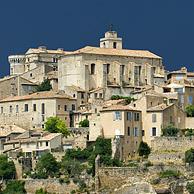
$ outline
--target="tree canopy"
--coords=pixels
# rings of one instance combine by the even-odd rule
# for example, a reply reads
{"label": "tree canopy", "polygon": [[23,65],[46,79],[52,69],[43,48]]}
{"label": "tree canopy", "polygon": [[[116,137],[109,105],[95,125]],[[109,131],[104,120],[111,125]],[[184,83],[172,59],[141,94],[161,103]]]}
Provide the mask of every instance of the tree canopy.
{"label": "tree canopy", "polygon": [[36,87],[36,91],[38,92],[45,91],[49,91],[53,88],[52,87],[49,80],[47,79],[45,79],[41,84]]}
{"label": "tree canopy", "polygon": [[138,150],[139,156],[143,156],[148,157],[148,156],[151,152],[151,148],[149,147],[147,143],[142,141],[139,146]]}
{"label": "tree canopy", "polygon": [[177,136],[180,130],[180,129],[177,128],[171,125],[168,126],[162,129],[162,136],[169,136],[174,137],[172,136]]}
{"label": "tree canopy", "polygon": [[1,193],[4,194],[26,194],[26,191],[24,187],[24,182],[15,180],[11,180],[13,181],[9,181],[6,186],[6,189]]}
{"label": "tree canopy", "polygon": [[187,117],[194,117],[194,105],[188,105],[187,107],[186,105],[185,111],[187,115]]}
{"label": "tree canopy", "polygon": [[193,163],[194,161],[194,149],[192,148],[188,150],[185,152],[185,162],[188,163]]}
{"label": "tree canopy", "polygon": [[61,119],[57,117],[49,117],[46,122],[45,125],[45,130],[50,132],[53,133],[61,133],[66,137],[70,135],[70,133],[67,127],[66,126],[65,122]]}
{"label": "tree canopy", "polygon": [[84,119],[84,120],[79,122],[79,126],[82,127],[89,127],[89,120],[88,119]]}

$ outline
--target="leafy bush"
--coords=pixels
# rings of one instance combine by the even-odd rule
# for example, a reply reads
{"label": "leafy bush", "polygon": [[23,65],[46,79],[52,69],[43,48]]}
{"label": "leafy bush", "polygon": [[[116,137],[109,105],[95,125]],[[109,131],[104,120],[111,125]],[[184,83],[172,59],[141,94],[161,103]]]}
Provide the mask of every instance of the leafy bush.
{"label": "leafy bush", "polygon": [[45,190],[43,190],[42,188],[35,191],[37,192],[34,194],[50,194]]}
{"label": "leafy bush", "polygon": [[79,122],[79,127],[89,127],[89,120],[88,119],[84,119],[84,120]]}
{"label": "leafy bush", "polygon": [[162,136],[173,136],[171,137],[176,136],[177,136],[180,130],[179,129],[174,127],[175,126],[170,125],[168,126],[167,127],[162,129]]}
{"label": "leafy bush", "polygon": [[36,91],[38,92],[45,91],[49,91],[53,88],[52,87],[49,80],[47,79],[45,79],[41,84],[36,87]]}
{"label": "leafy bush", "polygon": [[188,128],[187,130],[186,128],[185,135],[186,136],[194,136],[194,129]]}
{"label": "leafy bush", "polygon": [[139,156],[142,156],[147,158],[150,153],[151,153],[151,149],[148,145],[147,143],[142,141],[139,146],[138,150]]}
{"label": "leafy bush", "polygon": [[126,105],[132,103],[130,102],[135,101],[135,99],[131,97],[125,96],[113,95],[112,97],[111,95],[111,100],[114,100],[125,99]]}
{"label": "leafy bush", "polygon": [[187,107],[186,105],[185,111],[187,115],[187,117],[194,117],[194,105],[188,105]]}
{"label": "leafy bush", "polygon": [[190,182],[188,182],[186,186],[186,188],[189,192],[190,194],[194,194],[194,181]]}
{"label": "leafy bush", "polygon": [[160,172],[159,176],[160,174],[160,178],[179,178],[180,174],[180,172],[178,171],[171,170],[168,170]]}
{"label": "leafy bush", "polygon": [[193,163],[194,161],[194,150],[192,147],[191,149],[186,151],[185,154],[185,162],[191,164],[189,163]]}
{"label": "leafy bush", "polygon": [[9,181],[6,186],[6,189],[1,193],[4,194],[26,194],[26,191],[24,187],[24,182],[20,181],[12,180],[13,181]]}

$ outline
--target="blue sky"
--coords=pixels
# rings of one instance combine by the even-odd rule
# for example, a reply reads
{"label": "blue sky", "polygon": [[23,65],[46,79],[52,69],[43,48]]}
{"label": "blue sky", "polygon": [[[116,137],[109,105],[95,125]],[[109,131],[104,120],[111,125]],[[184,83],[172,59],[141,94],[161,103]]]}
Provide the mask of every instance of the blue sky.
{"label": "blue sky", "polygon": [[98,46],[100,37],[104,36],[104,32],[108,29],[109,24],[113,24],[115,29],[123,39],[125,48],[134,49],[147,49],[163,57],[166,68],[170,70],[185,66],[190,70],[194,71],[194,0],[102,0],[14,0],[1,0],[0,5],[0,77],[9,73],[9,65],[7,61],[7,55],[24,53],[29,48],[44,45],[51,49],[64,48],[64,50],[74,50],[87,45]]}

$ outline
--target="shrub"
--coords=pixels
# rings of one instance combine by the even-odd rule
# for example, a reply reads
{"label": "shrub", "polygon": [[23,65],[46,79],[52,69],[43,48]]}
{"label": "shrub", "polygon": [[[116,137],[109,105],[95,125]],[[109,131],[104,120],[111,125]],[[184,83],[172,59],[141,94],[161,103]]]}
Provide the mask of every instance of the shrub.
{"label": "shrub", "polygon": [[114,100],[125,99],[125,103],[126,105],[132,103],[130,102],[135,101],[135,99],[131,97],[127,96],[126,96],[112,95],[111,98],[111,100]]}
{"label": "shrub", "polygon": [[185,162],[191,164],[189,163],[193,163],[194,161],[194,150],[192,147],[191,149],[186,151],[185,154]]}
{"label": "shrub", "polygon": [[23,181],[11,180],[13,181],[9,181],[6,186],[6,189],[1,193],[4,194],[26,194],[26,191],[24,187],[24,183]]}
{"label": "shrub", "polygon": [[168,170],[160,172],[159,176],[160,174],[160,178],[172,178],[170,177],[175,178],[179,178],[180,174],[180,172],[178,171],[171,170]]}
{"label": "shrub", "polygon": [[88,119],[84,119],[84,120],[79,122],[79,127],[89,127],[89,120]]}
{"label": "shrub", "polygon": [[194,105],[188,105],[187,107],[186,105],[185,111],[187,115],[187,117],[194,117]]}
{"label": "shrub", "polygon": [[139,156],[142,156],[147,158],[150,153],[151,153],[151,149],[148,145],[147,143],[142,141],[139,146],[138,150]]}
{"label": "shrub", "polygon": [[185,135],[186,136],[194,136],[194,129],[188,128],[187,130],[186,128]]}
{"label": "shrub", "polygon": [[49,80],[47,79],[45,79],[41,84],[36,87],[36,91],[38,92],[45,91],[49,91],[53,88],[52,87]]}
{"label": "shrub", "polygon": [[190,194],[194,194],[194,181],[190,182],[188,182],[186,186],[186,188],[189,192]]}
{"label": "shrub", "polygon": [[179,129],[174,127],[175,126],[170,125],[168,126],[167,127],[162,129],[162,136],[173,136],[171,137],[176,136],[177,136],[180,130]]}

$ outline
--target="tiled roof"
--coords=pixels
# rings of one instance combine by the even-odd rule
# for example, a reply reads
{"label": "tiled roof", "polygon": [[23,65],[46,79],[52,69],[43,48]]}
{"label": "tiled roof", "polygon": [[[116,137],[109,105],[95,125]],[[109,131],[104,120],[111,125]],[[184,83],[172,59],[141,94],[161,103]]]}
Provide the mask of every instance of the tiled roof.
{"label": "tiled roof", "polygon": [[15,125],[0,125],[0,137],[4,137],[10,135],[12,133],[20,133],[18,134],[23,133],[26,131],[26,130]]}
{"label": "tiled roof", "polygon": [[135,50],[119,49],[105,48],[95,47],[87,46],[85,47],[80,49],[69,53],[70,55],[73,54],[78,54],[82,53],[87,54],[106,55],[117,56],[115,55],[120,56],[133,57],[150,58],[161,59],[161,57],[154,54],[149,51],[145,50]]}
{"label": "tiled roof", "polygon": [[40,138],[38,141],[48,141],[58,136],[61,136],[63,134],[59,133],[51,133],[49,134],[48,134]]}
{"label": "tiled roof", "polygon": [[153,112],[158,111],[156,112],[161,111],[162,111],[171,106],[175,104],[172,103],[168,105],[164,103],[161,104],[153,107],[148,108],[147,111],[150,112],[155,111]]}
{"label": "tiled roof", "polygon": [[53,91],[46,91],[44,92],[39,92],[28,95],[20,96],[12,96],[4,99],[0,101],[0,103],[4,102],[17,101],[27,100],[40,99],[47,99],[58,98],[65,99],[63,98],[69,99],[73,99],[72,97],[68,95],[61,91],[57,92]]}
{"label": "tiled roof", "polygon": [[118,105],[113,105],[111,106],[105,107],[99,112],[112,111],[141,111],[139,110],[138,110],[130,106]]}
{"label": "tiled roof", "polygon": [[85,92],[85,90],[80,87],[74,85],[70,86],[67,87],[74,91],[83,92]]}

